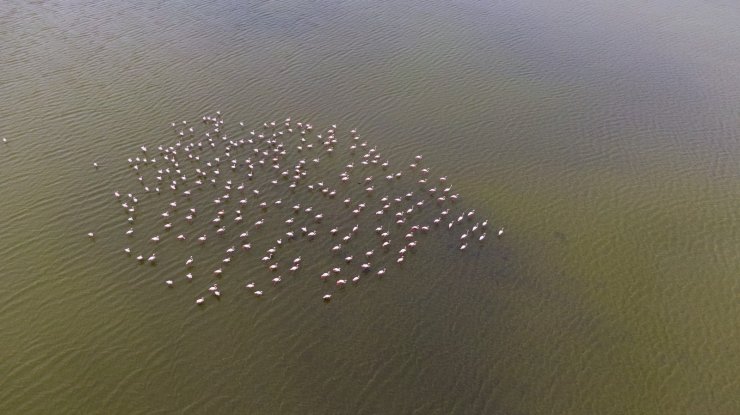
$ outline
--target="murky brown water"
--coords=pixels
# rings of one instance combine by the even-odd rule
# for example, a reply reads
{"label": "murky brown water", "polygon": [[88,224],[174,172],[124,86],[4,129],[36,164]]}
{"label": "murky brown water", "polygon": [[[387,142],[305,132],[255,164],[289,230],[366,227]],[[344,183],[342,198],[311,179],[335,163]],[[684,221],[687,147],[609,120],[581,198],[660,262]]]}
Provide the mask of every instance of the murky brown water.
{"label": "murky brown water", "polygon": [[[206,2],[13,1],[0,4],[0,137],[0,176],[0,301],[0,413],[478,413],[511,414],[739,413],[740,285],[738,203],[740,199],[740,80],[740,7],[731,2],[571,2],[557,1],[443,2]],[[165,287],[162,281],[184,273],[174,243],[162,248],[157,266],[140,266],[122,253],[127,225],[111,192],[138,188],[126,160],[141,146],[174,141],[169,121],[194,120],[220,109],[229,127],[291,117],[320,126],[355,127],[389,158],[403,164],[419,152],[433,172],[446,175],[464,198],[463,205],[507,228],[505,237],[462,256],[446,237],[434,238],[394,276],[346,290],[328,305],[319,300],[324,288],[313,283],[287,285],[260,299],[228,286],[221,301],[199,308],[192,303],[208,283]],[[235,288],[258,268],[234,263]],[[323,267],[323,252],[307,246],[300,254]],[[92,229],[99,235],[93,243],[84,235]]]}

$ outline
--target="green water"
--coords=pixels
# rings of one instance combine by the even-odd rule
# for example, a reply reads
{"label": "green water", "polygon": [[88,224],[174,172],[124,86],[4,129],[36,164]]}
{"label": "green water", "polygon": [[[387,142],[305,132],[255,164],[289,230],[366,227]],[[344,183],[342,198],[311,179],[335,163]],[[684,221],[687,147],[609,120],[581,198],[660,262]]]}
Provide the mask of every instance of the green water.
{"label": "green water", "polygon": [[[9,141],[0,145],[0,311],[0,413],[264,413],[657,414],[740,414],[740,280],[738,202],[740,198],[740,80],[740,7],[731,2],[605,2],[530,1],[386,2],[342,1],[252,2],[183,0],[176,2],[11,1],[0,4],[0,135]],[[208,280],[169,289],[161,282],[184,273],[174,244],[162,246],[158,266],[139,265],[123,254],[125,221],[111,191],[139,191],[126,160],[140,147],[173,142],[170,122],[195,119],[221,109],[229,129],[242,120],[252,127],[290,116],[323,127],[355,128],[399,165],[421,152],[434,174],[447,175],[466,207],[506,228],[506,235],[462,256],[447,236],[433,238],[394,275],[344,291],[328,305],[319,300],[325,287],[308,282],[275,290],[258,301],[241,288],[247,275],[259,275],[257,265],[246,261],[229,267],[222,300],[199,308],[192,301],[206,289]],[[314,247],[300,253],[315,260],[315,270],[331,265]]]}

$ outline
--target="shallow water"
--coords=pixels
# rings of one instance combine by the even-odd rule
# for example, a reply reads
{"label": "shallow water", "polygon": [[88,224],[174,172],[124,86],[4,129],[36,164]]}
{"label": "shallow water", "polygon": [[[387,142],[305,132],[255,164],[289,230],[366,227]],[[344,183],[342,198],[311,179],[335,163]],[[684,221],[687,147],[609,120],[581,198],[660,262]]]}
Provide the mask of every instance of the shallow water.
{"label": "shallow water", "polygon": [[[739,413],[740,293],[738,247],[740,84],[740,7],[730,1],[626,2],[511,1],[399,2],[167,2],[121,5],[111,1],[13,1],[0,4],[0,135],[9,141],[0,147],[0,247],[1,309],[0,413],[494,413],[509,414]],[[319,285],[289,286],[259,300],[234,288],[220,301],[199,309],[192,301],[208,285],[165,287],[163,281],[181,273],[181,260],[142,267],[122,254],[124,220],[111,192],[136,186],[126,160],[143,144],[151,146],[173,139],[169,121],[194,120],[219,109],[229,125],[245,120],[251,127],[290,116],[323,127],[356,128],[394,162],[404,163],[419,152],[435,173],[449,175],[465,206],[507,228],[505,237],[462,256],[441,237],[403,267],[403,273],[350,290],[325,305]],[[257,272],[248,264],[233,264],[236,273]],[[305,257],[322,255],[308,248]],[[84,235],[95,230],[95,242]]]}

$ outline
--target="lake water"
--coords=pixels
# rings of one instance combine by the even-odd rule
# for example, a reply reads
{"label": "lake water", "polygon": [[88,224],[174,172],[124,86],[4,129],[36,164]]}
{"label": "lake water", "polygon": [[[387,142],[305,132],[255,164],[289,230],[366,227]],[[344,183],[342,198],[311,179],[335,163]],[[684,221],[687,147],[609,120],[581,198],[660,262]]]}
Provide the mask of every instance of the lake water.
{"label": "lake water", "polygon": [[[13,0],[0,3],[0,137],[0,216],[0,413],[85,413],[550,414],[740,414],[740,104],[740,4],[721,0],[653,1],[360,1],[27,1]],[[448,175],[464,206],[507,230],[503,237],[461,254],[449,235],[427,238],[426,247],[386,278],[348,287],[327,304],[318,279],[272,289],[260,300],[243,290],[244,279],[261,275],[259,265],[232,264],[223,278],[224,297],[200,307],[193,303],[210,282],[186,283],[174,243],[164,246],[157,266],[140,265],[122,253],[127,225],[112,190],[141,192],[127,161],[141,147],[174,142],[170,121],[195,120],[218,109],[225,115],[227,129],[290,117],[307,120],[322,130],[335,123],[345,131],[354,126],[386,156],[402,165],[419,153],[435,174]],[[319,269],[332,264],[323,251],[307,248],[301,253]],[[162,282],[177,276],[174,289]]]}

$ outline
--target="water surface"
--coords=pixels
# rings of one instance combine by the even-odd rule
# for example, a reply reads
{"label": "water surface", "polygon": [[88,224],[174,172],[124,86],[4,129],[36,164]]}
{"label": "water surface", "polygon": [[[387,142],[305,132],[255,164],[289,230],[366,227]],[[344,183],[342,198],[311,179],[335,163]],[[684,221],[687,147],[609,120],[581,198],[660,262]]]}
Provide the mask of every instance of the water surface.
{"label": "water surface", "polygon": [[[0,134],[10,142],[0,148],[2,321],[0,404],[3,413],[491,413],[512,414],[739,413],[740,328],[738,244],[740,85],[740,8],[733,2],[691,0],[682,2],[457,1],[407,2],[322,1],[252,2],[182,0],[177,2],[9,1],[0,6]],[[215,306],[199,309],[192,303],[197,290],[175,295],[161,283],[175,270],[172,266],[140,267],[121,254],[123,222],[110,192],[133,186],[125,159],[142,144],[154,145],[172,138],[169,121],[195,118],[220,109],[230,124],[243,120],[254,125],[292,115],[323,127],[333,123],[354,128],[400,162],[422,152],[433,171],[449,175],[468,206],[506,226],[507,234],[487,251],[461,258],[442,242],[395,279],[368,285],[327,306],[307,289],[287,290],[258,302],[251,296],[230,295]],[[84,235],[92,229],[99,235],[93,243]]]}

